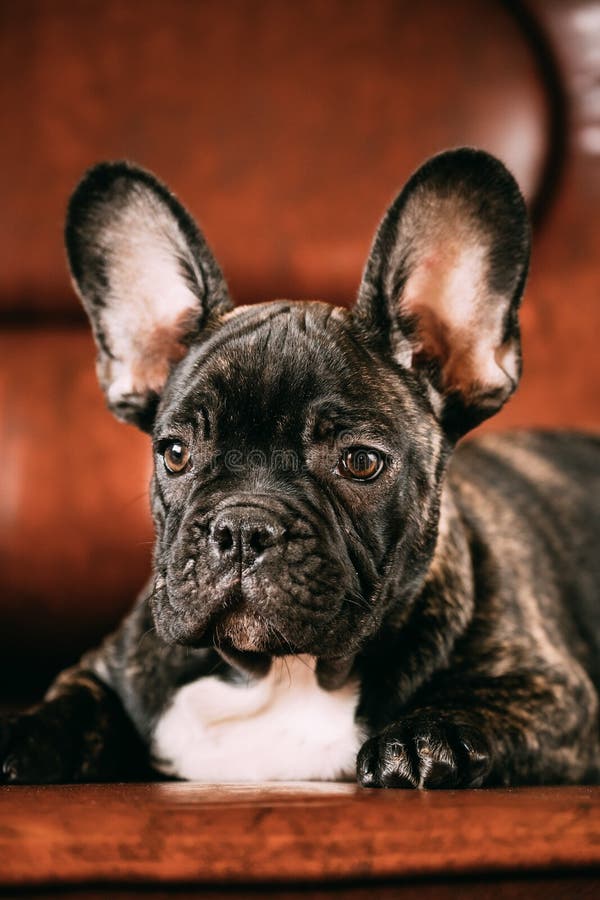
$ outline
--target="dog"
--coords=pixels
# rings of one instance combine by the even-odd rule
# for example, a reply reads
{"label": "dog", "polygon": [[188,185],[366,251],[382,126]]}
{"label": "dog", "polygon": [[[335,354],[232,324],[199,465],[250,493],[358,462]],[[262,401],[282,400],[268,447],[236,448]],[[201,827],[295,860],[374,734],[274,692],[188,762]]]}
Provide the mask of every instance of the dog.
{"label": "dog", "polygon": [[98,377],[112,412],[150,434],[155,462],[150,494],[156,537],[152,580],[118,630],[56,680],[39,706],[1,720],[0,779],[9,783],[69,782],[162,776],[207,781],[355,779],[364,787],[433,788],[597,781],[599,772],[598,691],[600,676],[599,568],[600,440],[592,436],[527,431],[460,442],[465,434],[500,409],[516,389],[522,371],[518,313],[527,273],[531,238],[524,201],[513,177],[499,161],[479,149],[461,148],[431,158],[414,174],[386,212],[374,239],[355,305],[348,309],[317,302],[272,302],[234,308],[218,265],[192,218],[168,189],[148,172],[127,163],[103,163],[88,171],[70,199],[65,234],[71,274],[96,336]]}

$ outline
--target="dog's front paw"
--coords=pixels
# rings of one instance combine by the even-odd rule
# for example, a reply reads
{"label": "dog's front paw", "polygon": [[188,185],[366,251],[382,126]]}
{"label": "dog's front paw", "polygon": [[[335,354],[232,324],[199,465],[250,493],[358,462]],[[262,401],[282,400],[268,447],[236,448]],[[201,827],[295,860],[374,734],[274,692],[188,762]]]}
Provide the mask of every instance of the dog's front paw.
{"label": "dog's front paw", "polygon": [[0,718],[0,784],[34,784],[67,782],[74,780],[76,767],[72,745],[63,733],[62,738],[53,723],[46,720],[44,716],[35,712],[30,712]]}
{"label": "dog's front paw", "polygon": [[477,787],[482,784],[491,767],[491,755],[488,743],[482,734],[475,728],[426,713],[416,713],[391,726],[364,744],[359,753],[357,763],[357,777],[360,784],[366,787],[430,788]]}

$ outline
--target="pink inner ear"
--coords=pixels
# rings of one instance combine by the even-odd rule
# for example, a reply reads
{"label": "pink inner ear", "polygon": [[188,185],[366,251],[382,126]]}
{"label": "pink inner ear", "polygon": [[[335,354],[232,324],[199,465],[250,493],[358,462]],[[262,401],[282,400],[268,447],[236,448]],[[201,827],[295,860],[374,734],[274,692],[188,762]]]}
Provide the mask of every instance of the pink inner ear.
{"label": "pink inner ear", "polygon": [[151,332],[140,336],[140,340],[134,342],[134,354],[131,364],[132,382],[135,390],[143,392],[147,389],[160,393],[166,382],[171,366],[182,359],[186,355],[188,348],[184,342],[184,337],[192,331],[191,312],[184,310],[172,323],[157,323]]}
{"label": "pink inner ear", "polygon": [[448,222],[446,228],[439,228],[425,240],[410,262],[410,273],[400,299],[401,312],[411,317],[416,327],[416,336],[413,351],[413,363],[418,366],[426,361],[437,361],[441,374],[443,393],[459,392],[467,402],[486,394],[510,393],[517,376],[517,356],[513,343],[502,346],[503,322],[507,299],[490,293],[488,282],[488,249],[483,241],[468,229],[458,227],[454,234]]}
{"label": "pink inner ear", "polygon": [[138,357],[132,361],[132,382],[134,391],[144,392],[145,388],[159,393],[165,385],[171,366],[182,359],[187,352],[187,348],[177,341],[177,335],[165,328],[158,328]]}
{"label": "pink inner ear", "polygon": [[194,321],[198,310],[190,308],[178,312],[171,320],[139,321],[137,330],[131,329],[131,333],[120,345],[122,356],[99,354],[97,365],[98,377],[111,405],[116,406],[126,397],[133,395],[145,396],[150,391],[161,393],[173,364],[181,360],[189,350],[185,338],[194,332]]}

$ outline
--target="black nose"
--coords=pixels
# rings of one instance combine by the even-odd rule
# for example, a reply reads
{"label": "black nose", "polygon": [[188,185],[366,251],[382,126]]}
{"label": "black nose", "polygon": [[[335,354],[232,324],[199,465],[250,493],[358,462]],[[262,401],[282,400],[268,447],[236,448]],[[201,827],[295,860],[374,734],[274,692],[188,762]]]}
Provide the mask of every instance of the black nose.
{"label": "black nose", "polygon": [[210,530],[210,538],[213,548],[222,560],[236,563],[249,564],[259,559],[268,548],[276,546],[283,541],[285,530],[276,517],[263,508],[248,506],[233,506],[222,511],[215,517]]}

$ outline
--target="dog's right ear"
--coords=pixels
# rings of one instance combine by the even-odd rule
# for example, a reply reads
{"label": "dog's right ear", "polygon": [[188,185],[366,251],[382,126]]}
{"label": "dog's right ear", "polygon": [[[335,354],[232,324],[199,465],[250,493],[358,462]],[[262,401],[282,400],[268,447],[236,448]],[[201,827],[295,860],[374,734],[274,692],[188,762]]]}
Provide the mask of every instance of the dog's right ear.
{"label": "dog's right ear", "polygon": [[184,356],[190,344],[211,317],[228,311],[232,306],[222,273],[192,218],[165,186],[144,170],[122,162],[99,164],[88,172],[77,187],[69,203],[65,231],[66,248],[74,284],[91,321],[98,350],[97,372],[110,409],[121,419],[150,431],[158,401],[172,365]]}

